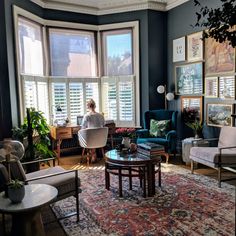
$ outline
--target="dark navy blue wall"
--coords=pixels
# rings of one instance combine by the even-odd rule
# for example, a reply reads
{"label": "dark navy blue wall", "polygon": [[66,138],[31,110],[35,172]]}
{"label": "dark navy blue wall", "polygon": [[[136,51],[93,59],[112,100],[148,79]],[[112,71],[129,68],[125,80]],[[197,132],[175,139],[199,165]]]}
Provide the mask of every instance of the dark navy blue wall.
{"label": "dark navy blue wall", "polygon": [[[196,11],[199,11],[199,7],[194,7],[194,2],[195,1],[191,0],[183,4],[169,11],[168,10],[167,23],[167,65],[168,85],[175,85],[175,71],[174,73],[175,66],[179,63],[172,63],[172,56],[173,40],[180,37],[185,36],[192,33],[197,32],[203,30],[200,28],[196,28],[192,27],[196,22]],[[192,135],[191,130],[187,128],[181,120],[181,102],[179,95],[176,100],[169,102],[169,109],[179,110],[178,125],[178,135],[180,139]],[[200,2],[205,6],[211,7],[213,8],[218,7],[222,4],[220,0],[201,0]],[[219,128],[207,127],[212,136],[216,133],[218,133]],[[209,100],[204,100],[204,105],[212,99],[207,99]]]}

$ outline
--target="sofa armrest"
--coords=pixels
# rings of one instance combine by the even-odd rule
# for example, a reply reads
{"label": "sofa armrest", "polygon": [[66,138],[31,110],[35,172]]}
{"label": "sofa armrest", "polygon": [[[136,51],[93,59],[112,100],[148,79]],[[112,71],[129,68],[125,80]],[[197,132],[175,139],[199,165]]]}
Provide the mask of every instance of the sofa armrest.
{"label": "sofa armrest", "polygon": [[[192,141],[192,145],[193,147],[196,143],[197,146],[198,142],[201,142],[206,141],[211,142],[215,142],[219,140],[219,138],[210,138],[206,139],[193,139]],[[217,146],[217,144],[214,145]]]}
{"label": "sofa armrest", "polygon": [[147,137],[149,136],[149,130],[147,129],[138,129],[140,130],[136,130],[136,135],[138,138]]}
{"label": "sofa armrest", "polygon": [[64,171],[52,174],[44,175],[42,176],[29,179],[26,180],[26,182],[34,181],[37,180],[47,178],[56,176],[66,174],[73,172],[75,172],[75,176],[76,178],[77,172],[76,174],[77,170],[66,170]]}
{"label": "sofa armrest", "polygon": [[50,160],[54,161],[53,162],[53,166],[55,166],[55,158],[47,158],[45,159],[39,159],[32,161],[25,162],[21,162],[22,165],[29,165],[35,163],[40,163],[45,162],[49,163]]}
{"label": "sofa armrest", "polygon": [[227,149],[236,148],[236,146],[229,146],[225,147],[218,147],[218,148],[220,151],[224,149]]}
{"label": "sofa armrest", "polygon": [[169,131],[166,135],[166,139],[168,140],[172,140],[170,139],[176,138],[177,133],[176,132],[175,130],[173,130]]}

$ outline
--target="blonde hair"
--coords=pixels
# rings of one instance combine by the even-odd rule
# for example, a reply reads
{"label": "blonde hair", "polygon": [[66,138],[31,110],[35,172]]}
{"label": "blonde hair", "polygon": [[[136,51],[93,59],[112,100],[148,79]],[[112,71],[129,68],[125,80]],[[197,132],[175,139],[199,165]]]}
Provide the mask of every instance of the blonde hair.
{"label": "blonde hair", "polygon": [[91,100],[88,100],[87,105],[88,108],[95,109],[96,108],[96,104],[94,100],[93,99],[89,99]]}

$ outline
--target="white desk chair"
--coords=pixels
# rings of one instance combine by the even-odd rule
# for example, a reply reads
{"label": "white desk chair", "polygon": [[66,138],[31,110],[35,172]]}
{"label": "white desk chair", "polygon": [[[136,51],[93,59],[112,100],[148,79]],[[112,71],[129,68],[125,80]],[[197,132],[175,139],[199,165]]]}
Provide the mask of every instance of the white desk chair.
{"label": "white desk chair", "polygon": [[89,165],[91,155],[90,154],[90,150],[92,149],[101,148],[102,150],[102,154],[104,157],[104,149],[102,149],[106,146],[108,134],[108,127],[103,127],[99,128],[92,128],[82,129],[78,131],[78,137],[80,145],[83,149],[82,154],[82,159],[83,159],[85,151],[87,148],[89,150],[89,154],[87,151],[87,164]]}

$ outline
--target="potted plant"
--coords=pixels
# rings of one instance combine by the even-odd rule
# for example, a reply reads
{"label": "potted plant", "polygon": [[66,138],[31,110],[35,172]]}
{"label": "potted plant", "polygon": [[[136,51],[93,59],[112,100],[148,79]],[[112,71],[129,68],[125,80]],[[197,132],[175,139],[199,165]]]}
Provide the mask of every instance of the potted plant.
{"label": "potted plant", "polygon": [[[50,129],[46,119],[41,111],[36,111],[35,108],[27,108],[27,116],[25,117],[23,125],[19,127],[14,127],[12,131],[13,131],[13,138],[14,138],[24,143],[25,147],[26,147],[25,154],[22,160],[25,161],[32,161],[43,158],[54,158],[55,154],[50,148],[50,142],[49,135]],[[34,164],[27,167],[28,172],[34,171],[39,169],[39,163]]]}
{"label": "potted plant", "polygon": [[8,185],[8,196],[10,200],[14,203],[18,203],[22,201],[24,197],[25,193],[24,183],[22,182],[17,179],[13,180],[12,179]]}
{"label": "potted plant", "polygon": [[188,127],[192,129],[194,132],[195,137],[194,137],[195,139],[199,138],[199,135],[201,135],[202,129],[203,127],[202,122],[198,121],[200,120],[196,120],[193,122],[189,122],[185,123]]}

